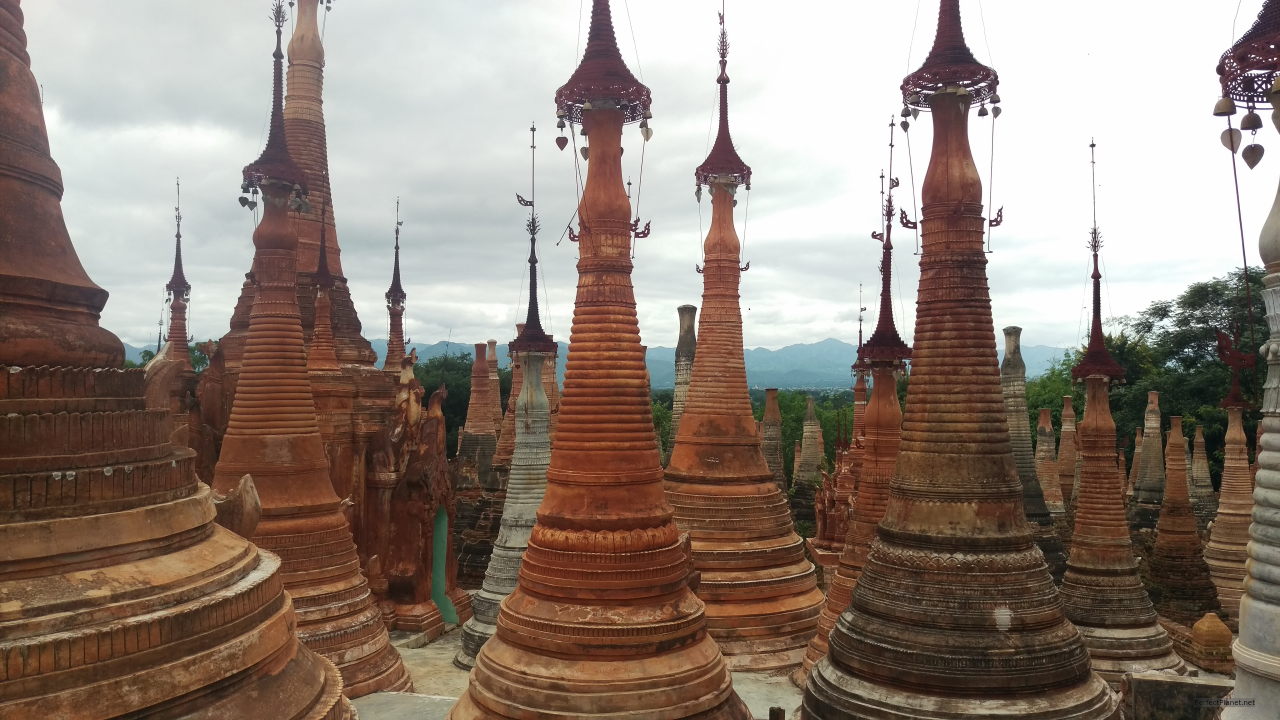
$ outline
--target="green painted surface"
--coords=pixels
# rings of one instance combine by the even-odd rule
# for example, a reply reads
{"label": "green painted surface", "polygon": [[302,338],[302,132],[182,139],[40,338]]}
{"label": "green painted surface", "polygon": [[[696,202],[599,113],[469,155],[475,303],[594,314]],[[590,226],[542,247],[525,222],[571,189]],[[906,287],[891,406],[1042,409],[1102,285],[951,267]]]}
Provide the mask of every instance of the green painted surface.
{"label": "green painted surface", "polygon": [[459,618],[455,607],[447,595],[445,582],[449,533],[448,515],[444,508],[439,508],[435,518],[433,537],[432,568],[432,599],[440,611],[445,622],[455,625],[459,623]]}

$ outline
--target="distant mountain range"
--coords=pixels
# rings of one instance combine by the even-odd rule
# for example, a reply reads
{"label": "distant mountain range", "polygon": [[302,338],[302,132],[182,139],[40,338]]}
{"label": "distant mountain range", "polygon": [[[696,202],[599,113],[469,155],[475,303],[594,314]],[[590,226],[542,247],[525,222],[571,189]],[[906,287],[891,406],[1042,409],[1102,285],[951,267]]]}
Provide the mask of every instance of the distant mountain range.
{"label": "distant mountain range", "polygon": [[[746,349],[745,356],[749,385],[753,387],[773,387],[797,389],[847,388],[851,383],[850,367],[856,355],[856,348],[850,343],[830,338],[819,342],[790,345],[776,350],[764,348]],[[646,355],[653,388],[669,388],[674,386],[674,347],[650,347]],[[1031,345],[1024,345],[1022,349],[1028,377],[1037,377],[1064,354],[1065,348]],[[448,353],[472,353],[470,344],[441,342],[431,344],[412,343],[411,347],[417,349],[419,359],[424,360]],[[567,355],[567,345],[561,341],[557,371],[562,381]],[[374,339],[370,343],[377,354],[379,366],[386,351],[386,339]],[[126,358],[140,362],[142,349],[126,344]],[[508,364],[505,343],[499,343],[499,363],[504,367]],[[1003,348],[998,346],[997,351],[1003,354]]]}

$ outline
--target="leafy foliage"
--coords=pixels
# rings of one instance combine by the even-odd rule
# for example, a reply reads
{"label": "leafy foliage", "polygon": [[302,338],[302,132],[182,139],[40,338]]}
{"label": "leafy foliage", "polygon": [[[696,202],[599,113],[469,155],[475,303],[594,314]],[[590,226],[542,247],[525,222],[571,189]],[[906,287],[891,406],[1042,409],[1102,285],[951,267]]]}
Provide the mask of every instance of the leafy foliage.
{"label": "leafy foliage", "polygon": [[[1249,298],[1252,302],[1252,315],[1245,303],[1241,270],[1191,285],[1173,300],[1157,300],[1136,315],[1119,319],[1120,331],[1105,337],[1107,349],[1126,371],[1125,384],[1112,387],[1111,408],[1121,445],[1131,460],[1134,431],[1142,426],[1148,391],[1159,391],[1162,416],[1183,416],[1185,435],[1191,439],[1197,426],[1202,426],[1212,474],[1220,474],[1227,414],[1219,405],[1230,389],[1230,371],[1217,356],[1215,329],[1240,336],[1239,349],[1248,352],[1268,337],[1261,291],[1262,268],[1250,268]],[[1061,395],[1072,394],[1076,399],[1077,417],[1082,417],[1082,385],[1070,381],[1070,370],[1082,356],[1082,348],[1067,354],[1044,374],[1027,382],[1029,421],[1035,423],[1038,407],[1052,408],[1056,430],[1060,430]],[[1265,368],[1242,374],[1243,395],[1253,408],[1259,407]],[[1245,413],[1245,435],[1252,439],[1258,417],[1256,410]]]}
{"label": "leafy foliage", "polygon": [[[471,372],[474,356],[468,352],[442,354],[415,365],[414,372],[416,378],[426,391],[424,402],[441,383],[445,384],[448,394],[442,408],[446,421],[447,435],[446,442],[448,453],[452,457],[456,452],[458,434],[465,422],[471,394]],[[500,367],[498,372],[502,396],[502,408],[506,407],[512,383],[511,369]]]}

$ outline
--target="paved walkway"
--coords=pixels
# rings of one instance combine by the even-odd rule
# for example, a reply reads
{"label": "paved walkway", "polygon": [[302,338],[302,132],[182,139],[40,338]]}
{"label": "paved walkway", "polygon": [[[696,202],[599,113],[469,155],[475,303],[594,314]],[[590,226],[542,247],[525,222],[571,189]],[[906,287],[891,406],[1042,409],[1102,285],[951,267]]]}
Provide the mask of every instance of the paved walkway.
{"label": "paved walkway", "polygon": [[[429,645],[414,647],[418,639],[408,633],[392,633],[392,642],[399,650],[414,683],[416,693],[376,693],[356,700],[355,704],[362,720],[443,720],[456,700],[467,689],[468,673],[453,665],[452,660],[460,647],[460,630],[453,629]],[[790,682],[785,674],[735,673],[733,679],[735,690],[751,710],[754,718],[767,718],[770,706],[784,707],[788,717],[795,717],[802,693]]]}

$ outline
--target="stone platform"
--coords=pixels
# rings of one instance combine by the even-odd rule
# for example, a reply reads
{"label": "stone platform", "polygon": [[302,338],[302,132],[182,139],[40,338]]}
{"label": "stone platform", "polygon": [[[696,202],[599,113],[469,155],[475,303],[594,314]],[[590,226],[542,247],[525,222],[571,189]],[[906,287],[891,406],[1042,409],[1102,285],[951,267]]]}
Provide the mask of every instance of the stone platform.
{"label": "stone platform", "polygon": [[[353,701],[361,720],[443,720],[456,700],[467,688],[469,674],[453,665],[452,659],[461,647],[461,631],[452,625],[443,636],[427,645],[421,635],[402,632],[391,632],[391,643],[397,648],[413,681],[416,693],[375,693]],[[802,694],[783,673],[733,673],[734,689],[750,709],[754,718],[765,720],[772,705],[782,707],[789,718],[796,717]]]}

